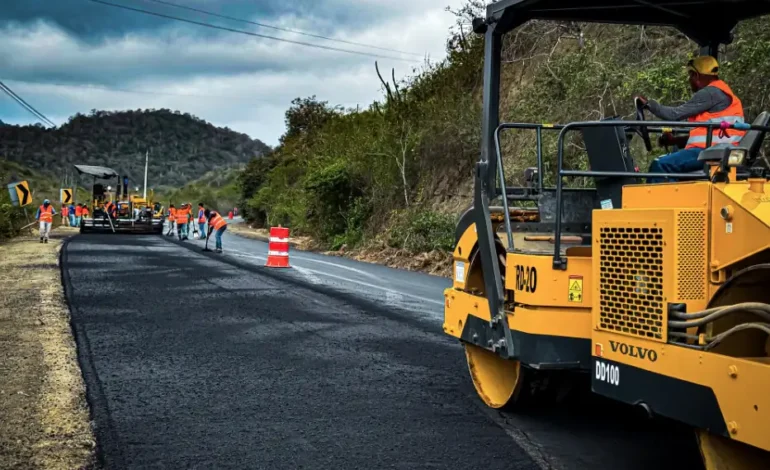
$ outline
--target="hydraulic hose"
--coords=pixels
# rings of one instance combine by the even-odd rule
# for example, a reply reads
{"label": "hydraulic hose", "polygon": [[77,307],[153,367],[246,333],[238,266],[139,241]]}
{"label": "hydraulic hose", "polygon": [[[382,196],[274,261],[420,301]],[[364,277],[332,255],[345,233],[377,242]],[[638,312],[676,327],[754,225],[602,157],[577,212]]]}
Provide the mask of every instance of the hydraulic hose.
{"label": "hydraulic hose", "polygon": [[757,302],[745,302],[743,303],[721,307],[717,307],[690,314],[685,314],[677,312],[671,312],[672,316],[680,320],[670,320],[668,323],[669,327],[678,328],[683,328],[698,327],[712,322],[720,318],[738,311],[749,311],[769,321],[770,321],[770,305]]}
{"label": "hydraulic hose", "polygon": [[764,323],[745,323],[743,324],[737,325],[715,336],[712,341],[705,345],[702,349],[707,351],[715,347],[732,334],[749,329],[757,329],[764,332],[770,336],[770,324]]}

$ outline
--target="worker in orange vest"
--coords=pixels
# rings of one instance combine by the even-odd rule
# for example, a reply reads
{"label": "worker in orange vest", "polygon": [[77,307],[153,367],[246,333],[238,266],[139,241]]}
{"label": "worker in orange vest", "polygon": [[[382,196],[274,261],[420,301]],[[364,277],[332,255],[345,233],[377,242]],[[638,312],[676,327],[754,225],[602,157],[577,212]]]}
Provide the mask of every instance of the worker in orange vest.
{"label": "worker in orange vest", "polygon": [[83,214],[82,209],[83,209],[83,205],[82,203],[78,203],[75,207],[74,212],[74,226],[79,226],[80,224],[80,220]]}
{"label": "worker in orange vest", "polygon": [[114,202],[110,201],[105,204],[104,209],[108,216],[113,219],[113,220],[117,218],[117,207]]}
{"label": "worker in orange vest", "polygon": [[168,211],[168,216],[167,218],[169,226],[168,233],[165,235],[170,236],[174,233],[175,229],[176,213],[176,209],[174,204],[170,204]]}
{"label": "worker in orange vest", "polygon": [[191,213],[192,209],[190,203],[185,203],[176,211],[176,220],[178,232],[178,236],[180,240],[187,240],[188,238],[189,225]]}
{"label": "worker in orange vest", "polygon": [[207,219],[206,217],[204,203],[200,202],[198,205],[198,211],[197,222],[199,225],[200,239],[206,239],[206,227]]}
{"label": "worker in orange vest", "polygon": [[63,205],[61,210],[62,224],[64,226],[69,226],[69,217],[68,207],[65,205]]}
{"label": "worker in orange vest", "polygon": [[227,224],[224,218],[219,214],[215,211],[211,211],[207,209],[205,210],[205,214],[209,224],[208,236],[211,236],[212,231],[216,230],[216,253],[223,253],[222,244],[222,236],[224,232],[227,228]]}
{"label": "worker in orange vest", "polygon": [[39,221],[40,243],[47,243],[52,223],[53,223],[53,218],[56,214],[55,210],[48,199],[45,199],[43,203],[38,210],[35,217]]}
{"label": "worker in orange vest", "polygon": [[81,213],[81,217],[84,218],[88,217],[90,215],[90,211],[87,205],[86,204],[82,204]]}
{"label": "worker in orange vest", "polygon": [[[725,122],[732,124],[744,122],[744,112],[741,101],[726,83],[719,78],[719,64],[713,56],[700,56],[689,61],[687,65],[690,86],[694,94],[688,102],[675,107],[664,106],[643,96],[636,97],[652,114],[666,121],[680,121],[685,120],[692,123],[718,123]],[[702,161],[698,160],[699,154],[705,149],[709,132],[706,127],[690,128],[688,137],[680,139],[669,133],[664,133],[659,140],[660,145],[673,145],[676,151],[654,159],[647,170],[652,173],[686,173],[702,170],[704,166]],[[718,125],[712,132],[711,145],[730,146],[738,145],[745,132],[737,129],[721,130]],[[664,178],[651,178],[647,182],[655,183],[664,181]]]}

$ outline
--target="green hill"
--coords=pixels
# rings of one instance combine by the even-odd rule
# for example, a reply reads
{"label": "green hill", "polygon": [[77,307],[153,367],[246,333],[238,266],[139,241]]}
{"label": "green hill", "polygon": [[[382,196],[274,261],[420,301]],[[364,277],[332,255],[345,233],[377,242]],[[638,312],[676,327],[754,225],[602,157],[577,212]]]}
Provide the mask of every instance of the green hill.
{"label": "green hill", "polygon": [[263,142],[226,128],[220,128],[186,113],[162,109],[112,112],[92,110],[88,115],[76,114],[65,124],[52,130],[37,126],[0,125],[0,158],[21,163],[33,170],[60,178],[76,164],[104,165],[129,176],[131,186],[142,185],[146,150],[150,152],[149,183],[155,189],[180,187],[209,171],[241,164],[270,150]]}
{"label": "green hill", "polygon": [[[268,225],[281,224],[292,227],[292,233],[314,235],[331,246],[366,244],[375,241],[411,251],[451,249],[453,224],[458,212],[472,203],[473,163],[479,159],[480,144],[483,38],[456,27],[447,40],[447,57],[443,62],[418,71],[402,82],[390,84],[391,70],[382,70],[384,97],[366,109],[343,110],[315,97],[295,100],[286,114],[287,130],[271,157],[252,161],[243,174],[242,194],[247,217]],[[684,103],[690,96],[684,64],[699,48],[679,32],[668,28],[530,21],[504,39],[501,79],[501,121],[514,122],[559,123],[619,116],[634,119],[633,97],[638,93],[670,105]],[[720,74],[741,98],[749,121],[768,108],[770,65],[770,18],[759,18],[738,26],[733,44],[723,47]],[[501,142],[508,184],[521,184],[524,169],[535,165],[535,133],[513,131],[504,133]],[[566,162],[571,168],[585,169],[584,146],[575,132],[566,141]],[[556,150],[556,133],[544,133],[545,180],[552,184]],[[474,16],[483,16],[483,2],[474,0],[457,12],[458,24],[468,25]],[[662,147],[646,153],[635,138],[632,151],[639,167],[646,169],[651,159],[666,153]]]}

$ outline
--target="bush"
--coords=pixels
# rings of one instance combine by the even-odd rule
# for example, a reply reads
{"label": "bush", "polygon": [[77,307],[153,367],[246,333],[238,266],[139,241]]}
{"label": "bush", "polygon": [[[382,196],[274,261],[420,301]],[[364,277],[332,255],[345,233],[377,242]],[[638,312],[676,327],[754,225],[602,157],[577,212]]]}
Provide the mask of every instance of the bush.
{"label": "bush", "polygon": [[456,222],[455,217],[427,210],[413,210],[395,214],[395,222],[388,234],[388,244],[393,247],[406,249],[411,252],[427,252],[436,250],[452,252],[454,245],[454,234]]}
{"label": "bush", "polygon": [[0,240],[11,238],[19,234],[19,229],[27,223],[24,215],[23,209],[13,206],[9,196],[4,187],[0,194]]}
{"label": "bush", "polygon": [[307,219],[310,229],[323,241],[329,241],[347,232],[349,228],[349,214],[355,200],[360,194],[344,162],[338,161],[329,165],[317,167],[305,177],[304,188],[308,200],[307,213]]}

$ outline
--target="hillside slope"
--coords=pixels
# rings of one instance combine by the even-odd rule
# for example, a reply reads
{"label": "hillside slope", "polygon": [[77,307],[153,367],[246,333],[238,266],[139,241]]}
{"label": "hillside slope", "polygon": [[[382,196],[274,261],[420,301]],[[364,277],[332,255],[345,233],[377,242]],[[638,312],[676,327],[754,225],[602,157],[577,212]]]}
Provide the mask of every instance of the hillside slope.
{"label": "hillside slope", "polygon": [[[471,204],[472,172],[480,147],[483,38],[456,29],[447,40],[448,56],[444,62],[424,69],[402,83],[387,83],[390,71],[382,70],[384,98],[366,110],[342,110],[314,97],[295,100],[286,114],[287,130],[273,156],[251,162],[242,176],[242,197],[248,217],[259,224],[291,226],[294,233],[312,234],[331,248],[357,246],[402,249],[412,252],[452,249],[454,221],[459,211]],[[684,64],[699,48],[678,31],[664,28],[531,21],[504,39],[501,93],[501,121],[560,123],[617,116],[633,119],[633,97],[638,93],[667,104],[683,103],[690,95]],[[741,98],[749,121],[768,107],[770,64],[770,17],[740,24],[733,43],[723,49],[721,75]],[[521,131],[505,132],[501,142],[508,184],[521,183],[524,168],[535,165],[535,134]],[[566,163],[573,168],[586,168],[584,149],[577,132],[566,140]],[[544,134],[545,180],[552,184],[556,149],[556,133]],[[662,147],[647,154],[635,138],[632,151],[639,167],[646,168],[650,160],[666,152]],[[459,23],[468,25],[473,16],[480,16],[484,2],[473,0],[457,13]],[[589,181],[575,181],[571,184],[586,185]]]}
{"label": "hillside slope", "polygon": [[219,128],[188,114],[162,109],[112,112],[92,110],[89,115],[77,114],[57,129],[46,129],[40,126],[0,126],[0,155],[3,159],[20,162],[32,169],[60,178],[67,171],[73,172],[72,164],[105,165],[128,175],[133,184],[143,181],[145,151],[150,151],[149,175],[155,189],[179,187],[211,170],[241,164],[270,150],[263,142],[225,128]]}

